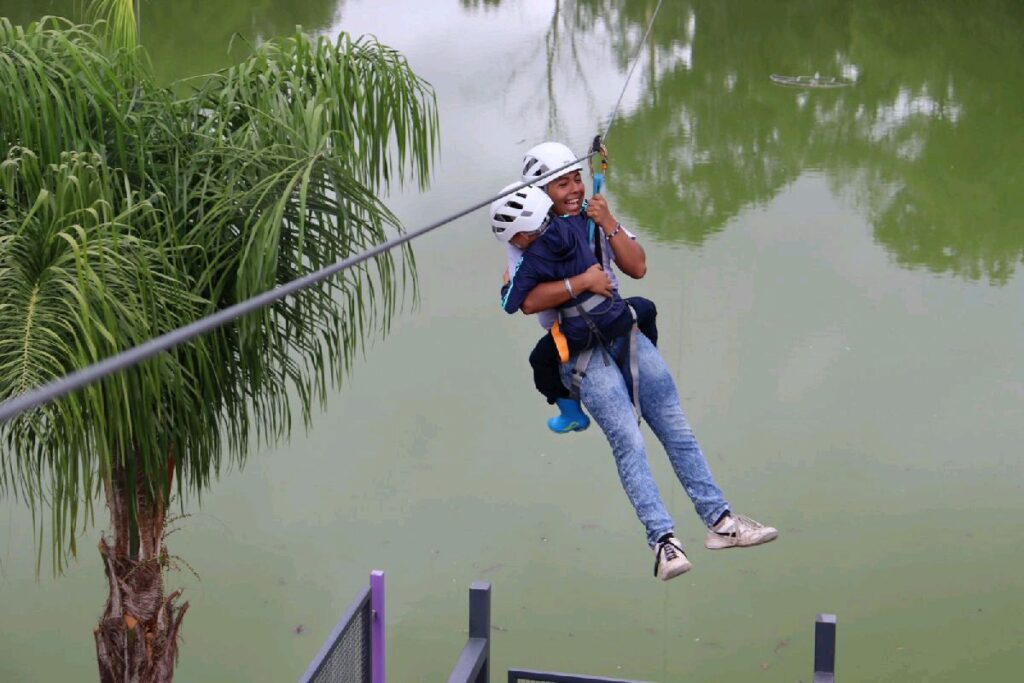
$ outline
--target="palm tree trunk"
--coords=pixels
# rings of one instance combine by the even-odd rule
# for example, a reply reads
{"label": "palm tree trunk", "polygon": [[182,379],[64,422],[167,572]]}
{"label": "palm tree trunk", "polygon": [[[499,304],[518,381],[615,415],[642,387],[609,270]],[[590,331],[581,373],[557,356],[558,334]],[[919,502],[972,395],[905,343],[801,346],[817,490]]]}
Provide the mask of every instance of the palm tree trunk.
{"label": "palm tree trunk", "polygon": [[[115,463],[106,493],[113,537],[102,537],[99,544],[109,586],[109,595],[103,616],[94,632],[101,683],[162,683],[172,681],[177,657],[177,636],[189,603],[175,605],[181,590],[164,595],[163,570],[167,560],[167,552],[162,543],[166,518],[165,493],[151,495],[139,468],[133,462]],[[137,501],[137,515],[132,519],[131,504],[133,495]]]}

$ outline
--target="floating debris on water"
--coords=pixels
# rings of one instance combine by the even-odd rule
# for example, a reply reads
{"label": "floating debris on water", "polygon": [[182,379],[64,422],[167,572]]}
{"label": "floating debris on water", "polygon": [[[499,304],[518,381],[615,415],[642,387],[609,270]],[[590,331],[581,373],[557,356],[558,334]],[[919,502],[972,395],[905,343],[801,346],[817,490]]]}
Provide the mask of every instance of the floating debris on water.
{"label": "floating debris on water", "polygon": [[802,88],[820,88],[825,89],[847,87],[854,85],[854,80],[843,77],[822,77],[818,72],[811,76],[788,76],[777,74],[770,74],[770,80],[779,86]]}

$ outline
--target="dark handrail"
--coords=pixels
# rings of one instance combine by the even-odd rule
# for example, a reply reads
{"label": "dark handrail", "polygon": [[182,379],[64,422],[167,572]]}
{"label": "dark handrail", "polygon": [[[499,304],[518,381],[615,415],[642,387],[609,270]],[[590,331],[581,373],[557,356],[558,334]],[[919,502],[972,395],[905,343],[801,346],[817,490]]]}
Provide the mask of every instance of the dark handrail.
{"label": "dark handrail", "polygon": [[522,681],[529,681],[533,683],[645,683],[629,679],[608,678],[555,672],[546,672],[522,669],[510,669],[508,673],[508,683],[518,683]]}
{"label": "dark handrail", "polygon": [[469,599],[469,637],[448,679],[449,683],[489,683],[490,665],[489,661],[490,647],[490,633],[491,585],[485,582],[476,582],[471,585]]}
{"label": "dark handrail", "polygon": [[837,619],[835,614],[818,614],[815,624],[814,655],[814,668],[813,683],[834,683],[835,677],[836,635]]}

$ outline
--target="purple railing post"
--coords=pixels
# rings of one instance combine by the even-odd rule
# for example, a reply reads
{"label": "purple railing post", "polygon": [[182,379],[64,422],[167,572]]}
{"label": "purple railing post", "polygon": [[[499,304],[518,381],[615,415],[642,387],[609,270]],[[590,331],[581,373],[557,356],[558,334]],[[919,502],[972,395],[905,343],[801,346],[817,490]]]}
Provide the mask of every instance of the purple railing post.
{"label": "purple railing post", "polygon": [[385,683],[386,679],[385,670],[385,597],[384,572],[379,570],[372,570],[370,578],[371,600],[371,677],[372,683]]}

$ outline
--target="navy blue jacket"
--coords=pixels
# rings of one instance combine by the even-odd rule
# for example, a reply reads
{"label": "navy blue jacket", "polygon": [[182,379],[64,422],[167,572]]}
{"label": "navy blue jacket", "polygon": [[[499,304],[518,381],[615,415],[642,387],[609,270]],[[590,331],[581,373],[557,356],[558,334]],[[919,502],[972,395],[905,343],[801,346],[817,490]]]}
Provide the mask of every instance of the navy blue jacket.
{"label": "navy blue jacket", "polygon": [[[505,311],[511,314],[518,311],[529,292],[539,283],[562,280],[582,273],[598,262],[586,239],[586,218],[579,215],[564,217],[555,217],[546,232],[529,245],[511,275],[510,283],[502,288],[502,305]],[[632,328],[633,317],[616,290],[612,296],[588,314],[602,336],[607,340],[626,333]],[[575,351],[594,343],[589,326],[581,316],[562,319],[560,328]],[[592,294],[586,291],[563,306],[579,303]]]}

